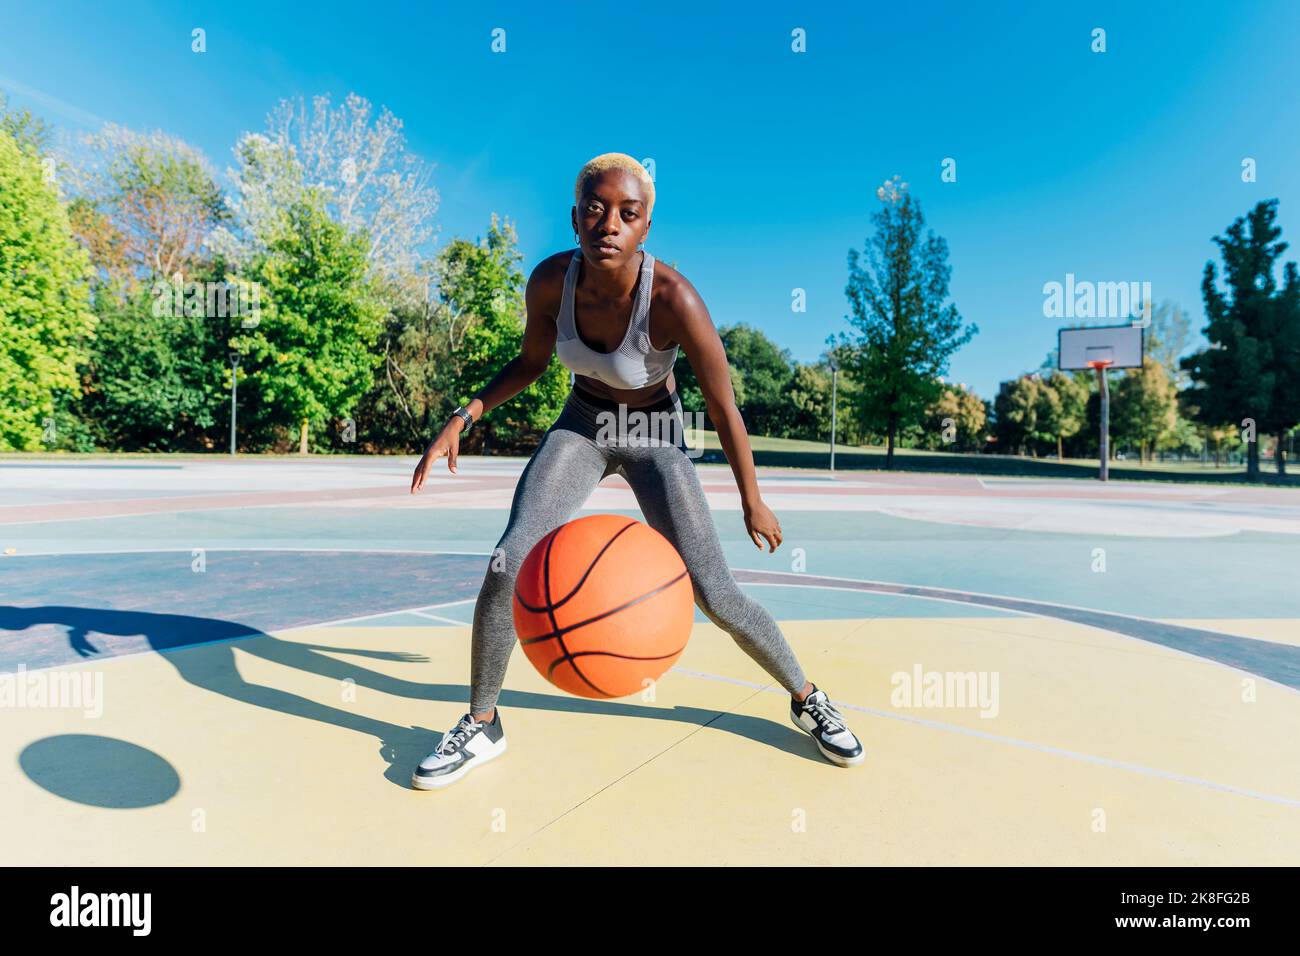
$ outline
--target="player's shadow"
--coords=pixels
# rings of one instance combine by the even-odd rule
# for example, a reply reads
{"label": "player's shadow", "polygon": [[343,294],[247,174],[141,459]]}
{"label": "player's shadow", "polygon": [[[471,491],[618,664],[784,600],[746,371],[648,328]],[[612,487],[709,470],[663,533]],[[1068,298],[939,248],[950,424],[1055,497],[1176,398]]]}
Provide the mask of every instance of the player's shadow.
{"label": "player's shadow", "polygon": [[[418,726],[399,726],[342,706],[345,687],[352,686],[398,697],[457,704],[454,713],[439,714],[437,724],[450,727],[465,709],[469,688],[463,683],[428,683],[395,677],[333,656],[338,655],[398,663],[420,663],[428,660],[419,655],[366,648],[339,647],[277,638],[251,626],[232,621],[175,614],[63,606],[17,607],[0,605],[0,631],[20,631],[40,624],[65,627],[71,649],[85,659],[101,653],[91,640],[92,633],[111,639],[143,637],[152,650],[170,652],[162,655],[190,685],[254,706],[373,736],[380,742],[380,752],[388,764],[385,778],[407,788],[414,765],[435,747],[441,732]],[[505,690],[498,701],[503,708],[545,710],[678,721],[697,726],[706,724],[820,763],[812,742],[804,735],[768,719],[680,705],[671,710],[639,704]],[[236,665],[234,647],[246,654],[336,682],[341,706],[334,706],[283,690],[245,680]]]}

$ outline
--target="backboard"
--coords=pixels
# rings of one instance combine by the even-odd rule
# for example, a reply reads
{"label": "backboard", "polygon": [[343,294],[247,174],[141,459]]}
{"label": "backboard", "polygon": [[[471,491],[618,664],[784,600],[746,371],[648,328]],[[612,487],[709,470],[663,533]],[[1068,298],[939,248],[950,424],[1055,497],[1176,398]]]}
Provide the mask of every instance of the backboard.
{"label": "backboard", "polygon": [[1062,370],[1079,370],[1091,368],[1140,368],[1143,362],[1145,342],[1143,326],[1125,325],[1060,329],[1058,335],[1058,368]]}

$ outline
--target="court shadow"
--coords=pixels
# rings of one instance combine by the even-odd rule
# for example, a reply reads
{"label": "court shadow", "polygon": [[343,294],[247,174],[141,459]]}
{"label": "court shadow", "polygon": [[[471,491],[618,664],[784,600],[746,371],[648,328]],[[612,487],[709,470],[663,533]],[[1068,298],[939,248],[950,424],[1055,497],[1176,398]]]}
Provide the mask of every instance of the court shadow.
{"label": "court shadow", "polygon": [[[334,656],[414,664],[428,660],[419,655],[368,648],[352,648],[281,639],[239,622],[176,614],[52,605],[35,607],[0,606],[0,631],[19,631],[36,626],[52,625],[64,628],[72,648],[86,660],[100,653],[92,639],[143,638],[149,649],[158,651],[188,684],[248,705],[375,737],[386,765],[385,779],[407,789],[413,768],[436,746],[442,731],[419,726],[401,726],[242,678],[235,660],[234,648],[255,657],[337,682],[342,700],[345,683],[392,696],[456,705],[438,716],[435,725],[446,730],[466,711],[470,687],[463,683],[429,683],[398,678]],[[506,690],[499,701],[502,707],[675,721],[694,726],[706,725],[774,747],[792,755],[823,763],[811,739],[776,721],[703,708],[678,706],[669,710],[648,705]]]}

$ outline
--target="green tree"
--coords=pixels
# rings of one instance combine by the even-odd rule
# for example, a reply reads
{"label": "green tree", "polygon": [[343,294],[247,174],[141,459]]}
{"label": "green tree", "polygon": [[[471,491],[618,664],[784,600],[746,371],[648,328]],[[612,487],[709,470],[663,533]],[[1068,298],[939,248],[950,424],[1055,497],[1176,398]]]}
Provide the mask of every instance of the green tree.
{"label": "green tree", "polygon": [[31,114],[28,110],[12,111],[8,109],[6,94],[0,90],[0,129],[9,133],[20,148],[30,155],[43,157],[47,155],[53,130],[43,118]]}
{"label": "green tree", "polygon": [[[420,271],[421,291],[397,298],[403,303],[391,313],[382,341],[383,362],[367,400],[367,434],[377,440],[390,433],[408,450],[422,451],[457,406],[465,402],[519,352],[524,335],[524,277],[515,226],[492,216],[485,241],[454,240]],[[468,452],[490,449],[525,450],[556,418],[568,392],[568,370],[553,361],[540,378],[468,432],[461,447]]]}
{"label": "green tree", "polygon": [[1044,388],[1040,375],[1026,374],[1014,380],[1001,383],[999,393],[994,402],[996,432],[999,449],[1008,454],[1025,454],[1027,450],[1036,454],[1036,442],[1042,434],[1050,434],[1039,424],[1039,415],[1044,406],[1043,394]]}
{"label": "green tree", "polygon": [[[1277,199],[1259,202],[1246,217],[1238,217],[1223,236],[1213,238],[1223,257],[1226,291],[1220,291],[1215,263],[1207,262],[1201,284],[1208,322],[1203,331],[1211,345],[1182,360],[1181,364],[1193,381],[1191,401],[1204,425],[1232,425],[1257,436],[1279,431],[1296,423],[1297,408],[1284,400],[1294,376],[1293,337],[1287,330],[1294,324],[1290,316],[1300,282],[1293,262],[1286,266],[1286,287],[1279,297],[1274,268],[1288,244],[1277,241],[1282,229],[1276,226]],[[1252,480],[1259,480],[1259,440],[1248,441],[1247,475]]]}
{"label": "green tree", "polygon": [[743,386],[736,401],[749,430],[756,434],[787,438],[793,421],[788,393],[794,378],[793,364],[789,351],[780,348],[760,330],[744,323],[726,326],[720,334],[729,362],[739,373]]}
{"label": "green tree", "polygon": [[308,453],[310,426],[322,426],[328,419],[351,417],[356,403],[371,386],[379,356],[373,349],[383,329],[384,308],[366,277],[366,243],[363,235],[351,236],[326,214],[318,197],[308,193],[308,198],[291,206],[253,272],[270,304],[264,306],[257,326],[236,335],[237,350],[247,357],[249,382],[267,413],[278,425],[299,428],[299,452]]}
{"label": "green tree", "polygon": [[[485,241],[452,240],[436,259],[432,267],[438,283],[433,309],[441,351],[430,369],[420,370],[410,351],[397,367],[408,384],[424,381],[424,398],[418,405],[426,412],[415,443],[425,445],[446,421],[455,405],[467,403],[504,365],[519,354],[525,323],[524,291],[527,280],[519,265],[523,258],[517,247],[517,233],[514,225],[493,215]],[[569,372],[554,359],[543,374],[515,397],[495,410],[466,435],[465,451],[491,450],[520,451],[535,444],[539,436],[557,418],[568,392]]]}
{"label": "green tree", "polygon": [[1049,374],[1041,380],[1044,387],[1044,401],[1040,408],[1041,424],[1042,431],[1056,440],[1058,459],[1064,458],[1064,441],[1079,433],[1087,424],[1086,408],[1090,390],[1087,380],[1079,375],[1058,371]]}
{"label": "green tree", "polygon": [[1149,452],[1175,432],[1177,421],[1177,396],[1172,380],[1162,365],[1153,358],[1147,358],[1141,369],[1128,369],[1113,391],[1111,425],[1116,439],[1138,445],[1141,463],[1148,461]]}
{"label": "green tree", "polygon": [[946,384],[936,403],[928,409],[925,422],[919,436],[919,445],[928,449],[960,452],[977,451],[983,446],[986,423],[986,411],[984,402],[963,384]]}
{"label": "green tree", "polygon": [[845,340],[854,348],[853,374],[864,387],[858,413],[865,431],[883,431],[887,441],[886,467],[892,468],[895,438],[903,427],[918,424],[926,409],[938,399],[949,357],[979,330],[973,324],[963,329],[956,305],[948,304],[950,269],[946,242],[932,232],[923,236],[924,220],[920,206],[895,179],[877,192],[884,204],[873,218],[877,231],[864,250],[865,268],[860,268],[858,250],[849,250],[850,279],[846,290],[853,312],[850,322],[855,332]]}
{"label": "green tree", "polygon": [[58,434],[50,434],[59,393],[78,389],[76,369],[80,347],[93,328],[94,317],[89,307],[89,261],[72,234],[66,211],[51,183],[47,182],[39,154],[20,145],[8,128],[0,129],[0,449],[33,450]]}

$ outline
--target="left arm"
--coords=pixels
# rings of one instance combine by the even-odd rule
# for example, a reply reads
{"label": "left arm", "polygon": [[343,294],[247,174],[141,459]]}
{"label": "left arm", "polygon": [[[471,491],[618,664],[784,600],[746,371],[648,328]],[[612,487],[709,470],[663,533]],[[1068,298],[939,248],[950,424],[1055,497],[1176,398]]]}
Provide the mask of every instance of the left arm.
{"label": "left arm", "polygon": [[725,454],[734,474],[740,493],[746,526],[752,541],[762,551],[763,544],[760,535],[767,540],[772,553],[782,541],[782,532],[776,517],[762,500],[756,477],[751,447],[745,425],[735,402],[725,350],[707,309],[698,293],[683,276],[679,285],[670,293],[675,339],[685,352],[700,385],[709,418],[716,428]]}

